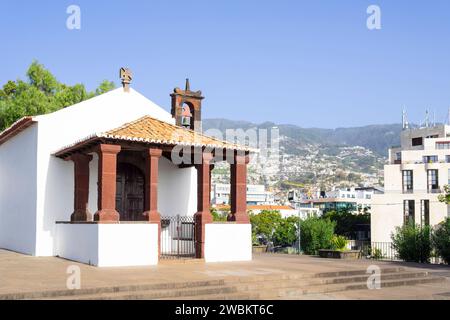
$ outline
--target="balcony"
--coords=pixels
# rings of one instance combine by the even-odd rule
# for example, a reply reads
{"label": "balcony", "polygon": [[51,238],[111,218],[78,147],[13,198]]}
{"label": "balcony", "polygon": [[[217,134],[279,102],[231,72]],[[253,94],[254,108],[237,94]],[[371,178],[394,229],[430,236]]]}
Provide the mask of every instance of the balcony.
{"label": "balcony", "polygon": [[438,194],[442,193],[442,190],[438,187],[439,188],[428,189],[428,193],[433,194]]}

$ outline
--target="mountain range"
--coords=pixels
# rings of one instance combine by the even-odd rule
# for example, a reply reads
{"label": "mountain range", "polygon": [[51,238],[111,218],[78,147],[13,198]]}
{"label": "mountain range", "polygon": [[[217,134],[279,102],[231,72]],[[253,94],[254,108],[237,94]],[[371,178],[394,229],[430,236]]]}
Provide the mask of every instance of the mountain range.
{"label": "mountain range", "polygon": [[330,147],[337,146],[360,146],[370,150],[380,157],[387,157],[389,147],[400,144],[400,133],[402,129],[401,124],[393,124],[371,125],[356,127],[330,129],[316,128],[304,128],[296,125],[286,124],[276,124],[272,122],[266,122],[259,124],[246,121],[237,121],[225,119],[205,119],[202,124],[203,130],[214,129],[218,129],[223,132],[227,129],[240,129],[247,130],[252,128],[263,129],[269,129],[273,127],[278,127],[280,135],[288,138],[289,143],[283,143],[287,154],[296,154],[296,148],[310,144]]}

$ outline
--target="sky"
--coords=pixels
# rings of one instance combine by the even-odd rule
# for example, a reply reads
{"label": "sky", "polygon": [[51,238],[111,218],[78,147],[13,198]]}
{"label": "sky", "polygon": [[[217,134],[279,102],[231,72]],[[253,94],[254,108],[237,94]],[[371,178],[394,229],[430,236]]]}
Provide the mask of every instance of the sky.
{"label": "sky", "polygon": [[[34,59],[45,65],[61,81],[69,84],[84,83],[91,91],[104,79],[113,80],[119,86],[119,67],[130,67],[134,75],[132,87],[165,109],[170,110],[170,94],[174,87],[183,87],[186,76],[190,78],[192,90],[202,90],[204,97],[202,116],[208,118],[223,118],[261,123],[266,121],[310,127],[331,128],[393,123],[400,123],[402,108],[406,106],[409,122],[419,123],[424,119],[426,108],[440,121],[446,120],[450,103],[450,0],[386,0],[278,0],[197,0],[187,1],[159,0],[94,1],[74,0],[9,1],[0,0],[0,60],[1,66],[0,83],[25,77],[26,69]],[[368,30],[366,22],[369,16],[366,9],[373,4],[381,9],[381,30]],[[65,25],[69,15],[66,11],[70,5],[78,5],[81,11],[80,30],[71,30]]]}

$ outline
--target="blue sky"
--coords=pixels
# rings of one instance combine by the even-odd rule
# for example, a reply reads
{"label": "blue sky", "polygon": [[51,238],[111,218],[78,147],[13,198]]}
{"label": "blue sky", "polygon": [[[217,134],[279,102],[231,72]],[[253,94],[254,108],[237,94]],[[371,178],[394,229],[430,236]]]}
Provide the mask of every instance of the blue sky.
{"label": "blue sky", "polygon": [[[262,0],[124,1],[52,1],[0,1],[1,68],[0,83],[21,77],[33,59],[37,59],[51,70],[60,81],[72,84],[82,82],[91,90],[103,79],[118,81],[118,67],[129,66],[134,72],[133,87],[169,111],[171,90],[176,86],[183,86],[185,77],[191,78],[191,89],[201,89],[205,95],[203,117],[219,117],[257,122],[269,121],[295,124],[305,127],[341,127],[400,122],[402,106],[407,106],[410,122],[421,122],[427,108],[436,112],[437,121],[443,121],[450,106],[450,0],[413,1],[318,0],[266,1]],[[369,31],[366,26],[367,8],[371,4],[380,5],[382,30]],[[67,6],[75,4],[81,7],[81,30],[66,29]]]}

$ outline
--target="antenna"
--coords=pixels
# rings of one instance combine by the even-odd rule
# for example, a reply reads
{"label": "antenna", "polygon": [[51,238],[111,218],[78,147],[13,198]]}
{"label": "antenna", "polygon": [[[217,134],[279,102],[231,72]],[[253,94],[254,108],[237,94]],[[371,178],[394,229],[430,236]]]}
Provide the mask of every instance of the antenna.
{"label": "antenna", "polygon": [[450,106],[448,109],[447,121],[447,125],[450,125]]}
{"label": "antenna", "polygon": [[425,127],[428,128],[429,126],[429,112],[427,108],[426,112],[425,123]]}
{"label": "antenna", "polygon": [[[406,108],[403,108],[402,117],[402,129],[405,130],[409,128],[409,124],[407,119],[407,115]],[[449,110],[450,112],[450,107]]]}

